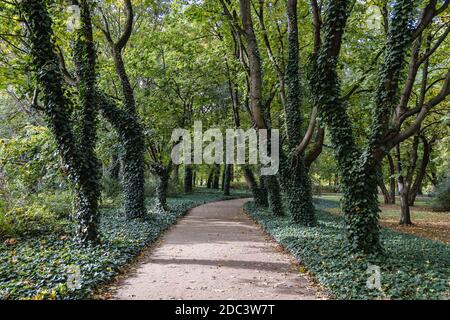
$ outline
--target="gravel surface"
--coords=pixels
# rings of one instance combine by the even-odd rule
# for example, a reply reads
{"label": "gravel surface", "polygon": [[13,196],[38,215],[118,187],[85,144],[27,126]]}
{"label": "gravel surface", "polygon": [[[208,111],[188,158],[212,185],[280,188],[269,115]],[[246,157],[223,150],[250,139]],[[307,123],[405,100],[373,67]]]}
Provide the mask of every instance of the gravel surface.
{"label": "gravel surface", "polygon": [[142,257],[135,267],[117,284],[113,299],[216,299],[220,300],[233,299],[321,299],[320,295],[309,280],[298,271],[299,267],[292,256],[282,251],[278,245],[272,240],[243,212],[242,205],[250,199],[237,199],[206,204],[193,209],[161,238],[158,244],[144,252]]}

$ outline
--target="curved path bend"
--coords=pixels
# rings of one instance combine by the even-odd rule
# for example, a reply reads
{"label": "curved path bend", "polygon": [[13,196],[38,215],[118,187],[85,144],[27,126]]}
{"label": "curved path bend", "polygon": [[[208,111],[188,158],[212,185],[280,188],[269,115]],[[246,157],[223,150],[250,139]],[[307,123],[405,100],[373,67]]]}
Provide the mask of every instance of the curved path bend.
{"label": "curved path bend", "polygon": [[238,199],[205,204],[193,209],[165,234],[157,244],[145,252],[142,258],[128,275],[119,281],[112,299],[215,299],[220,300],[235,299],[316,299],[320,297],[310,281],[298,272],[298,267],[293,257],[281,250],[243,211],[242,207],[248,199]]}

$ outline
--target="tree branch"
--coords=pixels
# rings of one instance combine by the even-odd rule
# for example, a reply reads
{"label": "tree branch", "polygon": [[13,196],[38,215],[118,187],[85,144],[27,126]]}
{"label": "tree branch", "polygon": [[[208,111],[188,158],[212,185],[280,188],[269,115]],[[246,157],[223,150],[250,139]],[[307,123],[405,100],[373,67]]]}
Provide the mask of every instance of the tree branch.
{"label": "tree branch", "polygon": [[126,22],[124,31],[119,39],[116,44],[116,48],[121,51],[126,45],[131,35],[133,26],[133,20],[134,16],[133,12],[133,8],[130,0],[124,0],[125,7],[126,13]]}

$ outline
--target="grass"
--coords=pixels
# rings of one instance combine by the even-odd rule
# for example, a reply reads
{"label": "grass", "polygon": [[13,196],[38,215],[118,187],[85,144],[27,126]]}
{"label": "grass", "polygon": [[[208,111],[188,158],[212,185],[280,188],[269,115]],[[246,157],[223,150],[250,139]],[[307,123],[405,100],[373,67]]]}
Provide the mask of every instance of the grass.
{"label": "grass", "polygon": [[[400,212],[399,200],[397,198],[396,205],[384,205],[382,197],[380,197],[380,209],[382,210],[380,214],[380,224],[383,226],[388,227],[397,231],[412,234],[433,240],[441,241],[450,244],[450,212],[436,212],[431,210],[429,206],[432,198],[426,197],[421,197],[416,200],[414,207],[411,207],[411,218],[413,222],[414,226],[399,226]],[[323,208],[325,210],[331,213],[340,215],[341,211],[339,206],[339,202],[342,196],[338,194],[325,194],[314,198],[319,199],[323,205],[327,201],[327,206]]]}
{"label": "grass", "polygon": [[119,209],[106,209],[102,211],[100,222],[100,229],[102,236],[102,244],[95,247],[85,247],[76,242],[71,236],[45,235],[20,238],[0,243],[0,299],[77,299],[89,297],[98,286],[111,280],[120,270],[125,265],[135,257],[148,245],[155,241],[161,233],[174,223],[191,208],[207,202],[246,196],[245,192],[240,191],[232,192],[231,196],[225,197],[222,193],[208,190],[200,190],[193,194],[168,198],[171,211],[166,213],[156,212],[153,208],[153,201],[148,201],[149,212],[146,218],[142,220],[127,221]]}
{"label": "grass", "polygon": [[[418,196],[416,199],[414,208],[429,208],[431,203],[432,199],[431,197],[422,196]],[[343,195],[338,193],[334,194],[328,193],[322,193],[324,194],[316,195],[317,198],[333,201],[339,202]],[[379,195],[378,198],[380,203],[383,203],[384,199],[383,196]],[[396,195],[396,201],[397,205],[400,201],[400,198]]]}
{"label": "grass", "polygon": [[[246,203],[245,209],[274,239],[291,252],[297,259],[322,285],[326,287],[332,296],[339,299],[450,299],[449,283],[450,275],[450,247],[440,242],[421,238],[413,235],[402,233],[386,228],[382,228],[381,237],[385,251],[383,255],[356,256],[348,254],[342,217],[325,211],[335,206],[335,202],[324,199],[315,200],[317,207],[318,223],[317,227],[303,227],[293,224],[290,218],[285,216],[276,217],[267,210],[256,208],[253,202]],[[367,271],[373,264],[381,269],[381,289],[369,289],[366,284],[370,275]]]}

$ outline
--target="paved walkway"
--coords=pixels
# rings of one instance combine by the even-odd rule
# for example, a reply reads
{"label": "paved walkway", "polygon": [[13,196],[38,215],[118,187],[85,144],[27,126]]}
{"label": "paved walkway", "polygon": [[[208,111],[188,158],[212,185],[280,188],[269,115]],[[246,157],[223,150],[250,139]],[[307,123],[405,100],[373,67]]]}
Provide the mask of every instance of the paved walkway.
{"label": "paved walkway", "polygon": [[264,234],[264,232],[243,213],[242,206],[249,199],[237,199],[206,204],[193,209],[177,224],[165,234],[157,245],[147,251],[131,273],[117,283],[117,290],[114,295],[113,299],[287,299],[317,299],[316,291],[308,280],[299,273],[293,258],[280,250],[278,246]]}

